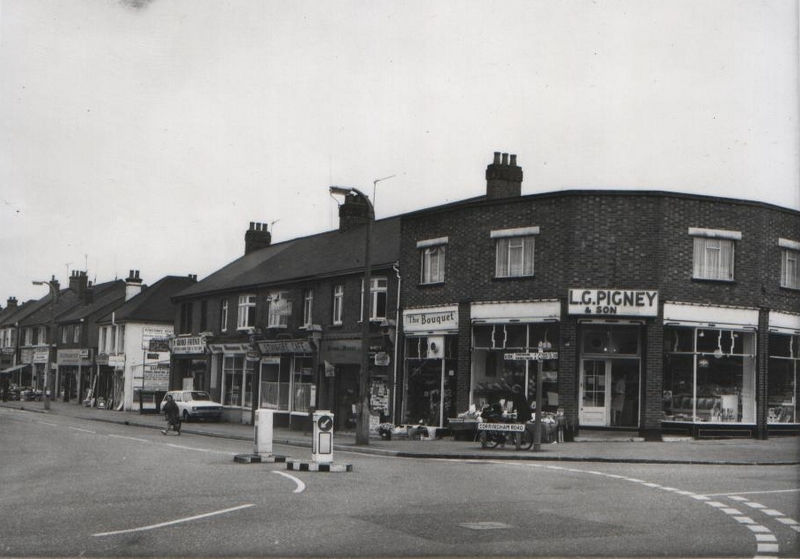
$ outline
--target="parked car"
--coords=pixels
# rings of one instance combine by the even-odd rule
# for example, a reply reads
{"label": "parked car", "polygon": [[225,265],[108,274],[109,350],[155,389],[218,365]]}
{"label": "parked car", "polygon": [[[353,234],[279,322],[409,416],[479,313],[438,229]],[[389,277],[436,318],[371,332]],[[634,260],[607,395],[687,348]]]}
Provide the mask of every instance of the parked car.
{"label": "parked car", "polygon": [[33,388],[22,388],[20,395],[20,400],[27,401],[37,401],[42,400],[43,395],[43,391]]}
{"label": "parked car", "polygon": [[221,418],[223,409],[221,404],[212,400],[207,392],[203,391],[187,390],[181,391],[170,391],[166,393],[160,405],[160,409],[162,413],[168,396],[172,396],[179,409],[182,421],[189,421],[195,419],[209,419],[217,421]]}

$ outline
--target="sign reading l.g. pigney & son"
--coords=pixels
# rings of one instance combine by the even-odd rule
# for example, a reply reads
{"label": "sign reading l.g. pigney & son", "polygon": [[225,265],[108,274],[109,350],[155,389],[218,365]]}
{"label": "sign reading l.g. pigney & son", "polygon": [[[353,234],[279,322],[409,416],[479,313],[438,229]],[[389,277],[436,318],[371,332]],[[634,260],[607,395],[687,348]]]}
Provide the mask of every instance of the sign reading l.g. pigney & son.
{"label": "sign reading l.g. pigney & son", "polygon": [[607,316],[611,315],[632,316],[658,316],[658,291],[652,290],[595,289],[569,289],[568,298],[568,313],[572,315],[588,315]]}

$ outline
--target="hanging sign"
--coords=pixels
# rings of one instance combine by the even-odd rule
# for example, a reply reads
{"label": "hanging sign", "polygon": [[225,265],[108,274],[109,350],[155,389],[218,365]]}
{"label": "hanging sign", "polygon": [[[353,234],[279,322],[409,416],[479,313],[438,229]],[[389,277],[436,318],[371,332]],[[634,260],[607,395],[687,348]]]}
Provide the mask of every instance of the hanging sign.
{"label": "hanging sign", "polygon": [[572,315],[585,315],[608,316],[618,315],[625,316],[658,316],[658,291],[644,290],[595,289],[568,289],[568,313]]}
{"label": "hanging sign", "polygon": [[309,341],[303,340],[282,340],[278,341],[262,341],[257,343],[262,354],[273,354],[296,353],[312,353],[313,349]]}

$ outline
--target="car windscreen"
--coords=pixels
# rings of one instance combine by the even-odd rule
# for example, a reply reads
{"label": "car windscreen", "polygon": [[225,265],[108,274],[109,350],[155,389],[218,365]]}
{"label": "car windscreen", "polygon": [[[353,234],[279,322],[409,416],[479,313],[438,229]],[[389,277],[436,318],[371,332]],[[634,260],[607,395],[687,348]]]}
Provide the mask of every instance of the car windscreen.
{"label": "car windscreen", "polygon": [[201,400],[210,400],[210,397],[208,393],[200,391],[193,391],[186,394],[186,401]]}

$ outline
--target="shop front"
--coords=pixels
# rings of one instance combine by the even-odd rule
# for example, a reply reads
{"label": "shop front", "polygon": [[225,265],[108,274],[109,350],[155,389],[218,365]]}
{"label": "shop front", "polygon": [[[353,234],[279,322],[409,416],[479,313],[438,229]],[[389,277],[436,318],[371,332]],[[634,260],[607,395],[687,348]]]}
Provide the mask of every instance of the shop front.
{"label": "shop front", "polygon": [[719,433],[748,436],[755,430],[757,411],[757,394],[756,389],[757,363],[758,309],[726,307],[668,302],[663,309],[664,331],[663,406],[664,432],[689,429],[697,437],[712,436]]}
{"label": "shop front", "polygon": [[[260,355],[253,351],[251,343],[228,343],[209,343],[208,347],[212,355],[212,367],[219,374],[212,374],[211,384],[213,397],[218,398],[223,407],[223,419],[230,422],[250,424],[252,419],[254,385],[254,375]],[[205,382],[205,369],[195,362],[192,382]],[[202,388],[194,389],[208,390],[204,383]],[[219,375],[219,382],[214,381]]]}
{"label": "shop front", "polygon": [[275,426],[288,426],[292,428],[303,428],[310,425],[310,412],[312,407],[316,407],[317,386],[316,363],[316,345],[309,339],[288,339],[284,340],[257,341],[257,345],[261,355],[259,360],[253,364],[258,366],[259,408],[275,410],[274,421]]}
{"label": "shop front", "polygon": [[642,389],[644,385],[647,323],[657,319],[659,310],[659,292],[654,290],[614,289],[569,289],[568,294],[568,314],[577,321],[578,359],[578,419],[580,427],[634,429],[643,428]]}
{"label": "shop front", "polygon": [[770,311],[769,316],[768,364],[767,383],[767,416],[768,432],[772,434],[787,433],[797,434],[800,430],[800,412],[798,408],[798,375],[800,371],[800,314]]}
{"label": "shop front", "polygon": [[456,416],[456,407],[458,331],[458,318],[459,314],[457,305],[403,310],[403,329],[405,337],[405,356],[403,386],[404,395],[402,415],[407,423],[422,423],[429,426],[444,427],[448,418]]}
{"label": "shop front", "polygon": [[198,390],[209,391],[211,386],[209,369],[211,357],[205,336],[180,336],[169,339],[170,359],[170,373],[169,390]]}
{"label": "shop front", "polygon": [[63,398],[63,401],[69,401],[77,398],[78,385],[77,380],[86,373],[91,371],[93,363],[91,349],[77,348],[79,349],[58,349],[56,357],[56,380],[58,388],[58,392],[57,397]]}

